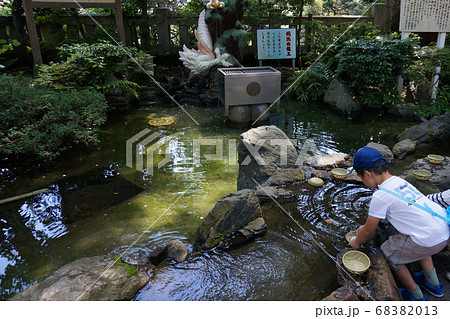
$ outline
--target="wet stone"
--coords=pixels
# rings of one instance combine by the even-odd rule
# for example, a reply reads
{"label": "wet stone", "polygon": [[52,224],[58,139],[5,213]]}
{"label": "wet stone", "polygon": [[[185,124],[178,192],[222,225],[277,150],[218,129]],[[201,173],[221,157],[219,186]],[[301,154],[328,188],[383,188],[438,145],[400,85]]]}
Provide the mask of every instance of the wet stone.
{"label": "wet stone", "polygon": [[112,258],[108,256],[96,256],[79,259],[60,268],[51,275],[42,281],[28,288],[10,299],[18,301],[72,301],[79,300],[100,301],[131,300],[145,285],[149,279],[148,275],[144,272],[139,272],[132,267],[123,263],[116,264]]}

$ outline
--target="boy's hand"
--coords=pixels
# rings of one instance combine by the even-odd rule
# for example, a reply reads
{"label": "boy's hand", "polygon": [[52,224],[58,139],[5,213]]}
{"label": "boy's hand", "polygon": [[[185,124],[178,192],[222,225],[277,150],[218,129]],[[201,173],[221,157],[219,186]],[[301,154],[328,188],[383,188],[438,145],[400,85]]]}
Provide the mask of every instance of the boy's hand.
{"label": "boy's hand", "polygon": [[353,248],[360,248],[360,246],[361,245],[357,244],[356,239],[357,238],[353,239],[354,240],[350,241],[349,245]]}
{"label": "boy's hand", "polygon": [[373,234],[378,224],[381,219],[374,217],[373,217],[369,215],[364,225],[359,227],[356,231],[358,235],[355,239],[354,239],[348,244],[353,248],[358,248]]}

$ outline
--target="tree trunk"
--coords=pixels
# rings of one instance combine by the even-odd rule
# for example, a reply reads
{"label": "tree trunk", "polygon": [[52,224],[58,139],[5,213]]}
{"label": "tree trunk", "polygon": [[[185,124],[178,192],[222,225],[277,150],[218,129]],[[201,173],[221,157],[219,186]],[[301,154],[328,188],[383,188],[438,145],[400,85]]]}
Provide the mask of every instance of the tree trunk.
{"label": "tree trunk", "polygon": [[15,32],[15,37],[21,44],[21,46],[25,46],[29,41],[27,33],[25,31],[25,21],[22,16],[24,14],[23,3],[22,5],[22,0],[13,0],[11,7],[12,11],[13,21]]}

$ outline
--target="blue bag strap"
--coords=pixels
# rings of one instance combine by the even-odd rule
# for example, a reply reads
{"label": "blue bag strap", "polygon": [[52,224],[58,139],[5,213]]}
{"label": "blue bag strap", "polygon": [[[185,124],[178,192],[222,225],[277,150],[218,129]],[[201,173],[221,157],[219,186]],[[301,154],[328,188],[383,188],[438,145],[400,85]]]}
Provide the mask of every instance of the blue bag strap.
{"label": "blue bag strap", "polygon": [[424,202],[424,206],[422,206],[411,199],[408,199],[404,197],[399,194],[387,189],[380,187],[378,189],[383,191],[405,201],[409,204],[419,208],[429,213],[433,216],[437,217],[445,221],[449,224],[450,224],[450,206],[445,210],[447,217],[447,218],[444,217],[440,215],[435,212],[425,203]]}

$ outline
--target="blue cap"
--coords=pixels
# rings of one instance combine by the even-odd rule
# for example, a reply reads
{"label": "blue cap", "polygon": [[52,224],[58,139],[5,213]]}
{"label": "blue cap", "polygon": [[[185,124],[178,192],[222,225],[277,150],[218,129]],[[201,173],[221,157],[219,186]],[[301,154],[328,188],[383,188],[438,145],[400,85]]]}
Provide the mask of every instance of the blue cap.
{"label": "blue cap", "polygon": [[[353,168],[368,168],[379,167],[387,164],[387,162],[383,155],[376,149],[375,148],[367,147],[367,146],[358,150],[355,155],[353,159]],[[382,159],[383,161],[376,162],[376,161]]]}

